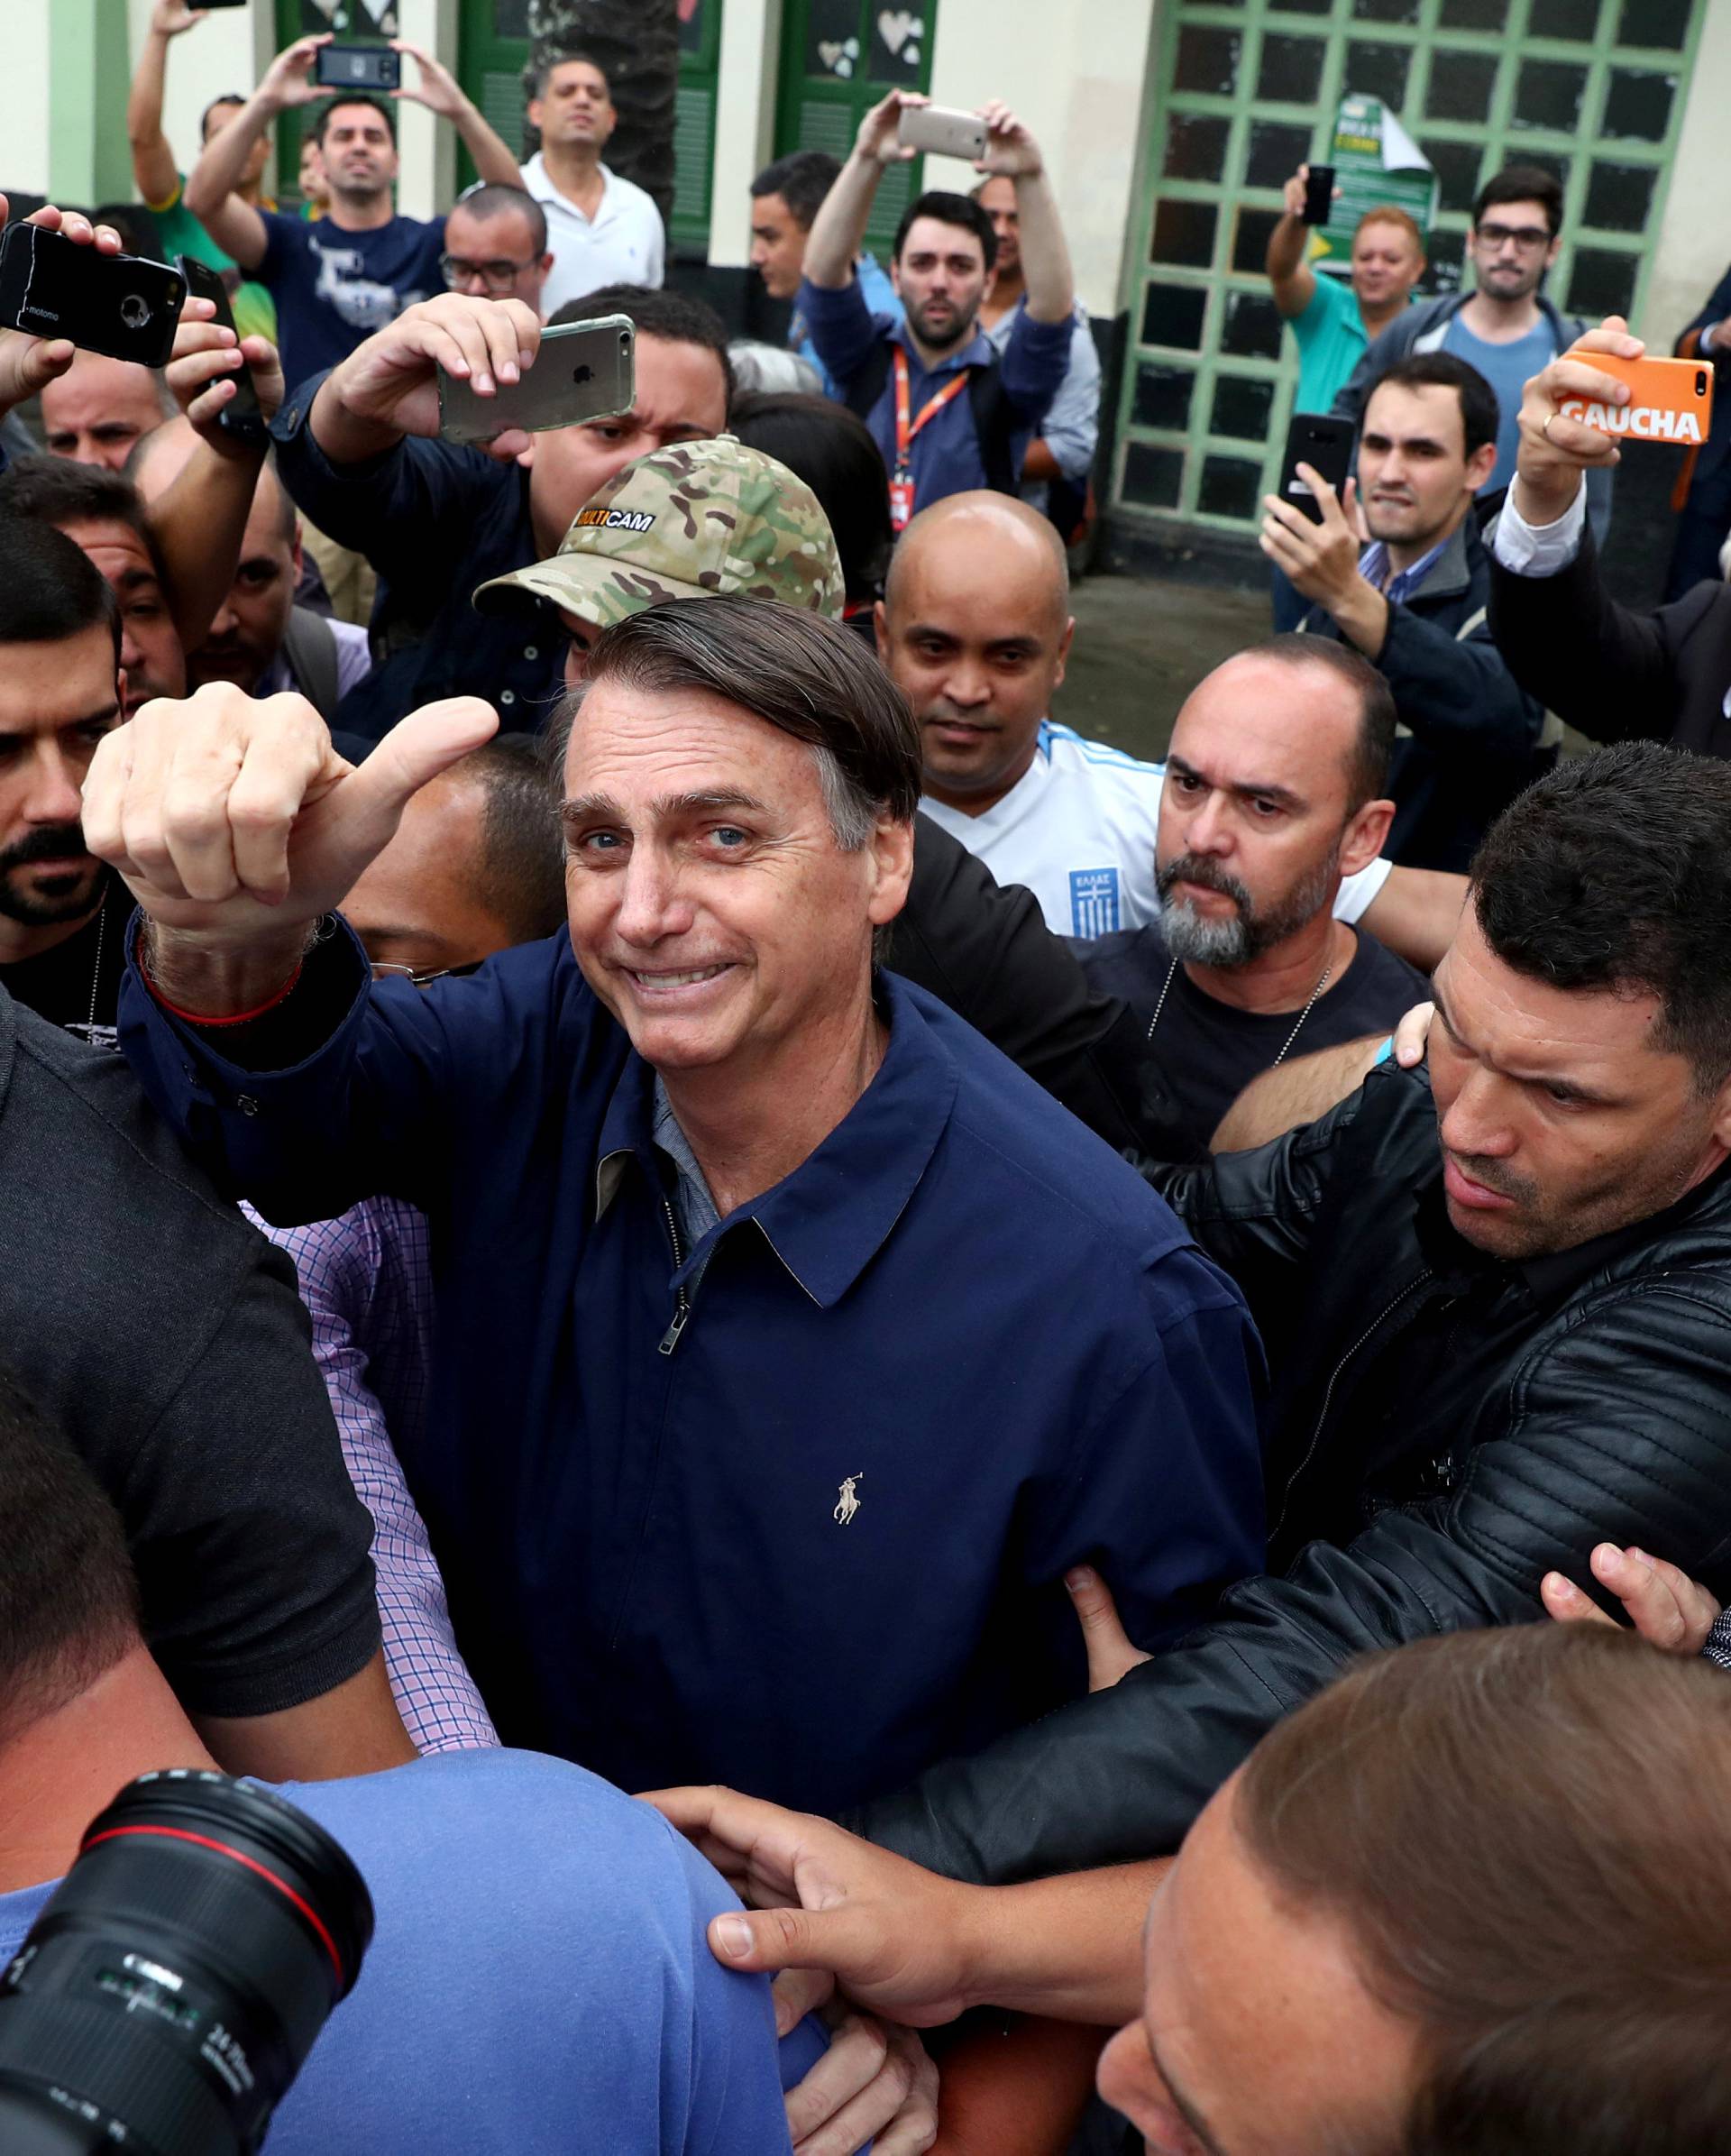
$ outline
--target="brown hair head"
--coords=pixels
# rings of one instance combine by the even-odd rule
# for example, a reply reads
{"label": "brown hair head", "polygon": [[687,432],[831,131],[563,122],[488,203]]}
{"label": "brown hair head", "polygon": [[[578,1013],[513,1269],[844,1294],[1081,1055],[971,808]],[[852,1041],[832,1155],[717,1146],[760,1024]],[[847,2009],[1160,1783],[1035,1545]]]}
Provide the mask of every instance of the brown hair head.
{"label": "brown hair head", "polygon": [[546,743],[554,784],[560,785],[572,722],[589,692],[606,680],[640,690],[703,693],[721,698],[807,744],[813,750],[836,841],[847,851],[864,847],[880,813],[910,821],[919,803],[921,768],[918,731],[906,700],[856,632],[803,608],[763,599],[731,595],[661,603],[644,609],[607,629],[590,652],[586,673],[556,715]]}
{"label": "brown hair head", "polygon": [[1731,1966],[1731,1679],[1699,1659],[1669,1656],[1607,1627],[1536,1623],[1428,1640],[1363,1663],[1261,1741],[1234,1794],[1234,1824],[1277,1892],[1342,1922],[1356,1945],[1362,1981],[1386,2008],[1416,2025],[1423,2065],[1401,2156],[1716,2156],[1731,2146],[1731,2047],[1725,2042]]}
{"label": "brown hair head", "polygon": [[1406,234],[1421,262],[1425,259],[1425,243],[1424,235],[1417,223],[1408,212],[1393,205],[1379,205],[1361,215],[1354,229],[1354,241],[1370,225],[1381,224],[1395,225]]}

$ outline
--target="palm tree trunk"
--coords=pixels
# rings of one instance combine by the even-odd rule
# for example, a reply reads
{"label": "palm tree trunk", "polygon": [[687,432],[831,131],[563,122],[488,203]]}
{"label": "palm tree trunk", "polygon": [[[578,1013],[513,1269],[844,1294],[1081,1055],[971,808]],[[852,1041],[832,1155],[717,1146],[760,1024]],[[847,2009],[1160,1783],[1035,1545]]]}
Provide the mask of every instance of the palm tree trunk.
{"label": "palm tree trunk", "polygon": [[532,43],[531,66],[577,49],[591,53],[607,74],[619,123],[607,150],[607,163],[653,196],[665,222],[672,215],[674,187],[674,127],[678,56],[678,0],[529,0],[528,23]]}

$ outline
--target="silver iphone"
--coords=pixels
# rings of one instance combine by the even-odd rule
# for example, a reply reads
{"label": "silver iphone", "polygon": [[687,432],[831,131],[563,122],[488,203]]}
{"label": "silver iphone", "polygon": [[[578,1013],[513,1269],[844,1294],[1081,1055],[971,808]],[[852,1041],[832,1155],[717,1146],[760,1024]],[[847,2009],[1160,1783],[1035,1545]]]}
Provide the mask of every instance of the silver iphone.
{"label": "silver iphone", "polygon": [[975,114],[943,107],[906,106],[901,109],[898,131],[899,143],[923,152],[939,154],[975,161],[985,155],[987,138],[986,123]]}
{"label": "silver iphone", "polygon": [[470,382],[438,370],[440,437],[454,443],[481,444],[507,430],[544,431],[628,411],[635,398],[634,326],[627,317],[618,315],[544,328],[536,359],[515,385],[501,385],[491,398],[480,396]]}

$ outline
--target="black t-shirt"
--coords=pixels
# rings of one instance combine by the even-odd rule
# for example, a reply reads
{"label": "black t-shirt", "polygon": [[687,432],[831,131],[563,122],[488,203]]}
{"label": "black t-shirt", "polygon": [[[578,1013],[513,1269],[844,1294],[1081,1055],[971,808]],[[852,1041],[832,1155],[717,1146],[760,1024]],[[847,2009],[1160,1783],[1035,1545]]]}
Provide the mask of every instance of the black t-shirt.
{"label": "black t-shirt", "polygon": [[133,911],[132,898],[114,878],[108,877],[104,902],[94,915],[67,939],[40,955],[0,968],[0,984],[16,1001],[50,1023],[102,1046],[114,1047],[119,988],[125,970],[125,931]]}
{"label": "black t-shirt", "polygon": [[[1245,1087],[1278,1058],[1299,1017],[1298,1009],[1268,1014],[1250,1013],[1220,1001],[1195,986],[1179,966],[1146,1052],[1149,1066],[1143,1089],[1143,1150],[1153,1158],[1169,1161],[1201,1160],[1221,1119]],[[1359,928],[1355,954],[1346,970],[1333,978],[1304,1021],[1288,1053],[1295,1058],[1391,1028],[1399,1016],[1431,993],[1425,977]],[[1158,922],[1073,945],[1091,986],[1131,1005],[1145,1036],[1172,963]]]}
{"label": "black t-shirt", "polygon": [[[370,1556],[371,1522],[349,1481],[289,1260],[245,1223],[187,1158],[118,1055],[93,1050],[0,993],[0,1351],[37,1407],[67,1436],[117,1507],[139,1578],[145,1637],[186,1709],[197,1715],[240,1717],[270,1714],[322,1696],[364,1667],[381,1640]],[[87,968],[75,1007],[83,1023],[90,995]],[[108,926],[118,949],[131,906]]]}

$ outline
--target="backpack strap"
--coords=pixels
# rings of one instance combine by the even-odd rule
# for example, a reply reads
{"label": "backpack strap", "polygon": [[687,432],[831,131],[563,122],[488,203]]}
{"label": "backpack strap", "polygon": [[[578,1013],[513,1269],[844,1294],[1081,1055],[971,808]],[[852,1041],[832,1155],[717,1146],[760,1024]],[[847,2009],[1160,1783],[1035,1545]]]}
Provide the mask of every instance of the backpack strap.
{"label": "backpack strap", "polygon": [[301,693],[328,723],[334,719],[338,701],[339,669],[337,642],[329,620],[297,605],[292,609],[281,647],[289,671]]}

